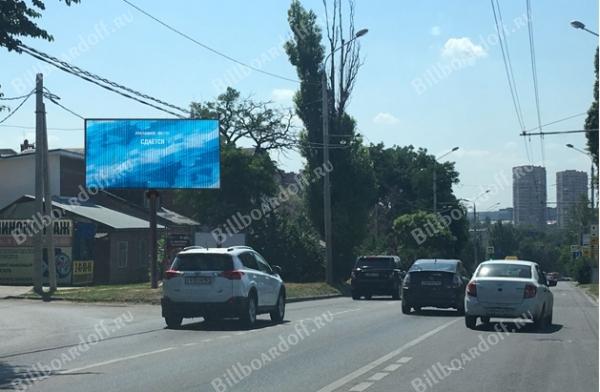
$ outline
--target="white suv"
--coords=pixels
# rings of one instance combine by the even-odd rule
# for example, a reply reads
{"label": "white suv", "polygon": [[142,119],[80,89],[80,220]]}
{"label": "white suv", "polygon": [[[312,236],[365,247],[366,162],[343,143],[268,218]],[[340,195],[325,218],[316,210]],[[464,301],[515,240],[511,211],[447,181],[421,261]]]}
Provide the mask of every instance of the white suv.
{"label": "white suv", "polygon": [[176,328],[180,326],[183,318],[202,317],[207,321],[213,321],[225,317],[238,317],[248,328],[255,323],[258,314],[269,313],[272,321],[281,323],[284,319],[286,295],[285,286],[279,275],[281,269],[277,266],[271,267],[258,252],[247,246],[235,246],[227,248],[213,248],[189,247],[178,253],[169,270],[165,272],[163,283],[163,296],[161,300],[162,314],[169,328]]}

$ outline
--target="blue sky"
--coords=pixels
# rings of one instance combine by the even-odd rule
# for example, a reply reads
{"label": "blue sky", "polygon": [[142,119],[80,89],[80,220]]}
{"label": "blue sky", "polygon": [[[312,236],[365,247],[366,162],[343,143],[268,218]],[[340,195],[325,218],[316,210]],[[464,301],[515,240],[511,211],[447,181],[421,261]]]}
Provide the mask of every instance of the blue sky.
{"label": "blue sky", "polygon": [[[469,198],[494,185],[497,190],[477,205],[480,210],[499,202],[501,207],[512,206],[512,192],[510,184],[511,167],[529,162],[508,89],[500,47],[493,38],[496,31],[489,1],[377,1],[357,0],[356,26],[369,28],[369,34],[361,39],[364,61],[349,108],[367,142],[403,145],[412,144],[440,155],[456,145],[461,149],[446,158],[456,162],[462,183],[454,189],[459,197]],[[232,79],[237,66],[179,37],[118,0],[84,1],[73,8],[52,0],[40,23],[55,36],[54,43],[26,40],[31,46],[57,56],[66,55],[73,64],[181,106],[186,106],[192,101],[212,100],[220,92],[218,87],[229,80],[242,94],[276,101],[277,105],[290,106],[295,83],[276,79],[254,72]],[[595,37],[569,25],[570,20],[581,19],[591,30],[598,31],[598,2],[591,0],[533,0],[532,5],[542,124],[587,111],[592,99],[594,51],[598,42]],[[289,32],[287,21],[288,1],[276,0],[249,2],[238,0],[220,1],[136,1],[137,4],[208,45],[246,62],[259,61],[263,70],[295,78],[295,71],[281,50],[281,44]],[[28,56],[0,50],[0,83],[5,96],[18,95],[33,88],[33,75],[42,69],[47,87],[62,98],[62,103],[85,117],[164,117],[163,113],[113,94],[55,69],[45,69],[44,64]],[[525,19],[525,1],[500,0],[517,85],[527,128],[534,128],[537,122],[530,62],[527,26],[521,22]],[[544,141],[549,201],[555,201],[555,172],[567,169],[589,170],[589,158],[563,146],[568,142],[583,148],[586,142],[583,134],[547,137]],[[48,128],[83,128],[83,121],[47,102]],[[83,147],[83,132],[50,130],[49,147]],[[0,127],[0,146],[16,149],[24,137],[33,138],[32,129]],[[453,60],[466,57],[470,62],[443,77],[431,78],[423,92],[419,82]],[[30,101],[5,124],[34,126],[34,100]],[[532,164],[542,164],[540,137],[532,137],[528,145]],[[549,126],[545,130],[581,129],[585,116]],[[301,168],[301,158],[292,152],[280,162],[288,171]],[[323,10],[321,0],[302,2],[322,16]]]}

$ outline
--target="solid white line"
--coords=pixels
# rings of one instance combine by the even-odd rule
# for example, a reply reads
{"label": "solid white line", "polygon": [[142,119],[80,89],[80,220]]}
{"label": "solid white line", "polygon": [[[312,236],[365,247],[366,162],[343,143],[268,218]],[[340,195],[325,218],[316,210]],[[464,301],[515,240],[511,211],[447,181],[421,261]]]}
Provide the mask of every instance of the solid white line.
{"label": "solid white line", "polygon": [[367,380],[372,381],[379,381],[388,375],[390,373],[383,372],[379,372],[374,374]]}
{"label": "solid white line", "polygon": [[349,391],[354,392],[361,392],[365,390],[370,387],[373,383],[369,382],[363,382],[361,383],[356,385],[349,390]]}
{"label": "solid white line", "polygon": [[58,372],[58,374],[68,374],[73,373],[92,368],[129,360],[156,354],[175,349],[175,347],[169,347],[167,348],[153,351],[124,357],[122,357],[110,360],[89,365],[77,368],[70,369],[63,371]]}
{"label": "solid white line", "polygon": [[461,319],[455,319],[444,324],[432,330],[409,342],[399,348],[368,364],[318,390],[317,392],[331,392],[337,389],[361,376],[402,353],[404,351],[418,344],[428,338],[432,336]]}

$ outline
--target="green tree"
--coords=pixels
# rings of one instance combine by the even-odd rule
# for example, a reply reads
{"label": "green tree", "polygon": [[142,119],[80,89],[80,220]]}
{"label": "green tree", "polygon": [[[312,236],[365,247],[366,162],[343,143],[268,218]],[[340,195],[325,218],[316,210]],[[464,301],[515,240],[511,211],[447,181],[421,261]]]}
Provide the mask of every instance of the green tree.
{"label": "green tree", "polygon": [[[18,46],[22,43],[19,37],[24,37],[41,38],[50,41],[54,40],[52,35],[36,24],[35,20],[40,18],[45,8],[44,0],[33,0],[31,7],[26,0],[6,0],[0,2],[0,46],[6,47],[9,51],[13,50],[19,52],[21,51]],[[64,0],[67,5],[80,2],[80,0]]]}
{"label": "green tree", "polygon": [[449,258],[454,257],[452,250],[456,241],[456,237],[452,235],[450,228],[440,219],[439,215],[424,211],[418,211],[413,213],[404,214],[395,219],[393,225],[393,229],[398,246],[397,251],[406,267],[410,266],[415,259],[422,258]]}
{"label": "green tree", "polygon": [[598,115],[599,107],[598,101],[599,97],[599,68],[598,47],[597,49],[594,62],[595,72],[595,80],[593,93],[594,99],[588,113],[584,126],[585,130],[597,130],[593,132],[592,131],[586,132],[588,149],[593,156],[597,167],[598,165],[598,148],[599,140],[597,131],[599,127]]}
{"label": "green tree", "polygon": [[[373,204],[375,179],[370,160],[361,138],[356,132],[356,121],[346,113],[346,106],[351,94],[360,64],[358,43],[346,45],[337,52],[339,56],[330,56],[331,62],[324,67],[330,68],[328,90],[330,106],[328,112],[331,136],[330,161],[333,168],[331,175],[332,222],[335,279],[342,280],[349,276],[358,247],[365,237],[369,210]],[[305,170],[311,172],[323,164],[321,78],[323,71],[320,67],[324,59],[323,35],[315,13],[304,8],[298,0],[293,0],[288,12],[288,20],[293,36],[284,46],[290,61],[296,68],[298,77],[301,81],[299,90],[294,97],[296,112],[304,124],[304,130],[301,135],[301,152],[306,160]],[[307,189],[307,204],[310,218],[314,226],[323,234],[323,181],[314,181]],[[342,38],[346,35],[346,42],[354,35],[353,16],[353,2],[349,2],[350,10],[347,26],[342,25],[339,18],[327,23],[327,28],[330,50],[342,45]],[[341,0],[333,0],[333,14],[340,16],[342,12]]]}

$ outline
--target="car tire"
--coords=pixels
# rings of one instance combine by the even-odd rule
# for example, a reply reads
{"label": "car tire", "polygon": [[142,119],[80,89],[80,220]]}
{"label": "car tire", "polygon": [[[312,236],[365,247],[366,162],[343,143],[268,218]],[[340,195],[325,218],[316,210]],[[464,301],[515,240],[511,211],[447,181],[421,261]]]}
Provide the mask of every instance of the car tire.
{"label": "car tire", "polygon": [[470,329],[475,329],[477,320],[477,317],[475,316],[465,316],[465,326]]}
{"label": "car tire", "polygon": [[250,292],[240,318],[241,323],[247,328],[251,328],[255,325],[257,316],[257,300],[255,292]]}
{"label": "car tire", "polygon": [[351,294],[353,300],[359,300],[361,296],[360,295],[358,292],[352,291]]}
{"label": "car tire", "polygon": [[401,287],[399,284],[398,286],[394,288],[394,290],[392,294],[392,299],[395,300],[400,300],[401,296]]}
{"label": "car tire", "polygon": [[459,316],[463,316],[465,314],[465,310],[464,303],[460,304],[459,304],[456,306],[457,312]]}
{"label": "car tire", "polygon": [[278,299],[276,306],[274,310],[270,312],[270,316],[271,320],[275,323],[279,323],[283,322],[285,315],[285,308],[286,302],[285,304],[286,299],[285,294],[282,289],[279,294]]}
{"label": "car tire", "polygon": [[170,316],[165,316],[165,321],[169,329],[176,329],[180,327],[182,323],[183,317],[179,315],[168,315]]}
{"label": "car tire", "polygon": [[372,296],[372,294],[365,294],[364,297],[366,300],[371,300]]}
{"label": "car tire", "polygon": [[402,305],[402,313],[405,314],[410,314],[411,310],[411,306],[408,304],[403,302]]}
{"label": "car tire", "polygon": [[481,317],[481,320],[483,324],[489,324],[490,322],[490,317]]}
{"label": "car tire", "polygon": [[548,318],[545,314],[545,306],[544,306],[541,311],[539,317],[537,317],[533,320],[534,322],[534,327],[538,330],[544,330],[546,327],[547,322]]}

